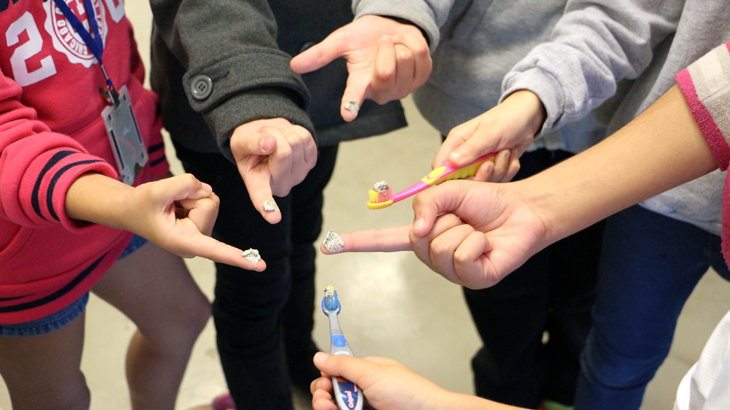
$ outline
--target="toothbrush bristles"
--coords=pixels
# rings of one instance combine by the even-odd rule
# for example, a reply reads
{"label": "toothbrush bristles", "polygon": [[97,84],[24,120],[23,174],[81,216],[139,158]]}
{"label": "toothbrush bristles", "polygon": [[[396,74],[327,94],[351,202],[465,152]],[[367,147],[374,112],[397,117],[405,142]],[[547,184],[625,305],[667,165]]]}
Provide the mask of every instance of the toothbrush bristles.
{"label": "toothbrush bristles", "polygon": [[330,285],[325,288],[324,293],[325,296],[324,301],[324,306],[326,310],[330,311],[334,311],[338,310],[339,304],[337,297],[337,293],[335,289]]}
{"label": "toothbrush bristles", "polygon": [[378,191],[373,189],[369,190],[369,203],[383,203],[388,201],[392,199],[392,187],[388,187],[382,191]]}

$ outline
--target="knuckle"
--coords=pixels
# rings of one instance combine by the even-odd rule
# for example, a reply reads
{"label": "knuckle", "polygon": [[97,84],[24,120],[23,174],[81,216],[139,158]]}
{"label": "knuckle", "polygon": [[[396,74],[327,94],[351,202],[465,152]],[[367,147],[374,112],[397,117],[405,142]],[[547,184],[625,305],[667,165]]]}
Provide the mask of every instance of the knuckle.
{"label": "knuckle", "polygon": [[183,182],[189,185],[192,185],[198,182],[198,181],[193,174],[189,173],[185,173],[187,174],[182,175]]}
{"label": "knuckle", "polygon": [[411,50],[407,48],[402,46],[398,46],[397,48],[396,46],[396,59],[397,59],[399,63],[408,63],[414,61],[414,55]]}

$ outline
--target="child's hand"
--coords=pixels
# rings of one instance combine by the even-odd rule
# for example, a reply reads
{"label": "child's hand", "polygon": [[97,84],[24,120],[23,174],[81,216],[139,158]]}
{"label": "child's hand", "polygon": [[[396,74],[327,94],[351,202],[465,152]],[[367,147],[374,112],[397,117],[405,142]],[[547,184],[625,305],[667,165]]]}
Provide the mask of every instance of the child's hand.
{"label": "child's hand", "polygon": [[69,188],[66,194],[65,209],[68,217],[75,220],[96,223],[133,232],[149,240],[164,249],[183,257],[200,256],[214,261],[228,264],[250,270],[263,271],[267,265],[261,260],[254,264],[242,257],[242,250],[220,242],[210,237],[218,212],[219,200],[209,185],[203,183],[190,174],[171,177],[133,187],[101,174],[90,172],[79,176]]}
{"label": "child's hand", "polygon": [[493,152],[500,151],[494,162],[487,161],[479,168],[474,179],[479,181],[500,182],[509,182],[519,170],[519,158],[531,144],[534,136],[539,130],[544,120],[544,109],[537,95],[529,91],[521,90],[510,95],[500,104],[483,114],[452,129],[431,164],[434,168],[447,161],[456,166],[463,166],[483,155]]}
{"label": "child's hand", "polygon": [[263,208],[266,201],[276,205],[273,196],[286,196],[292,187],[300,183],[317,162],[317,149],[313,137],[304,127],[294,125],[282,118],[251,121],[236,128],[230,140],[230,146],[240,173],[246,185],[253,204],[269,223],[278,223],[281,219],[281,214],[277,206],[269,212]]}
{"label": "child's hand", "polygon": [[313,381],[310,388],[313,394],[312,403],[314,410],[339,410],[333,399],[332,375],[344,377],[358,385],[366,398],[366,407],[382,410],[419,409],[424,410],[437,408],[440,396],[447,396],[449,392],[420,376],[397,361],[385,358],[375,357],[358,358],[344,355],[333,355],[320,352],[315,355],[314,363],[322,372],[323,376]]}
{"label": "child's hand", "polygon": [[370,15],[362,17],[330,34],[327,38],[292,59],[291,66],[294,71],[301,74],[317,70],[339,57],[345,57],[349,74],[345,92],[342,99],[341,114],[346,121],[352,121],[358,114],[345,109],[347,102],[354,101],[360,107],[365,99],[370,99],[380,104],[403,98],[425,83],[431,71],[432,65],[427,42],[420,30],[413,25],[400,23],[390,18]]}
{"label": "child's hand", "polygon": [[242,250],[218,241],[210,236],[218,213],[219,199],[212,191],[210,186],[201,182],[189,173],[143,184],[129,191],[124,202],[131,217],[126,219],[123,229],[137,233],[161,247],[182,257],[201,256],[216,262],[220,262],[250,270],[263,271],[267,265],[262,259],[254,265],[242,256]]}
{"label": "child's hand", "polygon": [[425,191],[414,198],[414,221],[410,239],[412,249],[423,262],[450,281],[469,288],[478,289],[492,286],[520,266],[529,258],[548,244],[546,223],[523,198],[517,184],[493,184],[470,181],[450,181]]}
{"label": "child's hand", "polygon": [[[421,260],[433,270],[456,284],[476,289],[492,286],[523,263],[530,257],[547,245],[546,228],[542,218],[523,199],[513,184],[494,184],[460,180],[447,182],[419,193],[413,200],[414,223],[410,225],[340,234],[344,244],[339,252],[387,252],[408,250],[412,249]],[[331,253],[321,246],[323,253]]]}

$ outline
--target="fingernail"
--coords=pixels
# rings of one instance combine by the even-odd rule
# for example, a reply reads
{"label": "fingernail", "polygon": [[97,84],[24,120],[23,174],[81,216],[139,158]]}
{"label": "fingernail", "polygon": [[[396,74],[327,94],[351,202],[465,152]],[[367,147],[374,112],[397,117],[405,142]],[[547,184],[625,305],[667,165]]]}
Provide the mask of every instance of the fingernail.
{"label": "fingernail", "polygon": [[424,220],[420,218],[413,222],[413,228],[414,230],[418,230],[419,229],[425,225],[425,221]]}
{"label": "fingernail", "polygon": [[212,188],[209,184],[205,183],[202,183],[202,189],[207,192],[209,193],[212,192]]}
{"label": "fingernail", "polygon": [[268,134],[261,139],[260,145],[260,149],[262,154],[267,154],[269,150],[269,146],[271,145],[270,141],[274,138]]}
{"label": "fingernail", "polygon": [[314,363],[319,364],[323,363],[327,358],[328,358],[329,354],[322,352],[317,352],[314,357],[313,359]]}

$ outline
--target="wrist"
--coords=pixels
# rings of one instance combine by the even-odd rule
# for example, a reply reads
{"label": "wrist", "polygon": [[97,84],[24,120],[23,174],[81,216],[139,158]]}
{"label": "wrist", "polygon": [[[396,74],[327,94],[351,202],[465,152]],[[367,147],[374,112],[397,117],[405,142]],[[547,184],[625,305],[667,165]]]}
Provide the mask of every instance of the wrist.
{"label": "wrist", "polygon": [[418,30],[426,42],[429,47],[430,45],[430,40],[428,35],[426,31],[415,23],[409,20],[403,18],[392,16],[383,15],[379,17],[381,17],[396,21],[397,22],[407,26],[410,26]]}
{"label": "wrist", "polygon": [[515,104],[523,110],[526,119],[525,126],[528,133],[534,136],[538,134],[542,128],[546,118],[547,114],[545,107],[537,94],[529,90],[522,89],[516,91],[507,97],[503,103],[508,101]]}
{"label": "wrist", "polygon": [[117,180],[98,173],[89,172],[79,176],[69,188],[66,195],[65,207],[67,216],[72,219],[79,221],[101,224],[115,228],[124,229],[121,219],[116,217],[122,203],[121,197],[127,193],[133,188]]}

